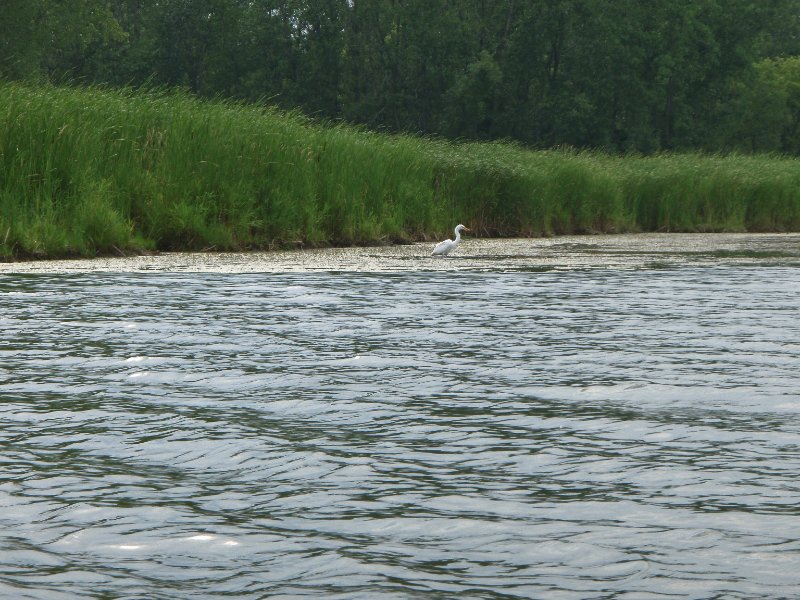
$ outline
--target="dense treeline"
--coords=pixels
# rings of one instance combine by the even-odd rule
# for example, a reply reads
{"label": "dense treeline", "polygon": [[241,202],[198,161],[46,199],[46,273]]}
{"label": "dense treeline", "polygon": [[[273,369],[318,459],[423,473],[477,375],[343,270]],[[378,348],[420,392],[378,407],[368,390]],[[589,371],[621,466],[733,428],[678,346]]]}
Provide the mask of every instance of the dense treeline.
{"label": "dense treeline", "polygon": [[800,152],[800,0],[87,0],[4,0],[0,16],[0,77],[131,85],[181,86],[200,96],[260,100],[323,118],[363,124],[370,128],[480,140],[508,138],[541,148],[561,146],[649,153],[664,150],[683,150]]}

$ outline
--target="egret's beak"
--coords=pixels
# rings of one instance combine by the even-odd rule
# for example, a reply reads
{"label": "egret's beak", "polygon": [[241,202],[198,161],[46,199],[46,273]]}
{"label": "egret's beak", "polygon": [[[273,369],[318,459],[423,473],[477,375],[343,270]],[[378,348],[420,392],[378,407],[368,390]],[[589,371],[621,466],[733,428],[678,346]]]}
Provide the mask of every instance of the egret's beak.
{"label": "egret's beak", "polygon": [[464,229],[464,231],[468,231],[467,232],[471,231],[471,229],[465,226]]}

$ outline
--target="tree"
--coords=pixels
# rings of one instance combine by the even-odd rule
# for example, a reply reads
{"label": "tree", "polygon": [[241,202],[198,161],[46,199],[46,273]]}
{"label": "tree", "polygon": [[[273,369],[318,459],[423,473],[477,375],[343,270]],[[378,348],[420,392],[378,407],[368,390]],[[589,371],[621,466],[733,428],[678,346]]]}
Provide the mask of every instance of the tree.
{"label": "tree", "polygon": [[465,137],[475,139],[490,139],[496,136],[497,130],[494,122],[498,97],[498,87],[502,80],[502,73],[498,64],[488,51],[482,50],[477,60],[468,65],[464,73],[457,77],[455,82],[448,92],[445,108],[445,133],[453,137]]}
{"label": "tree", "polygon": [[745,75],[730,82],[731,97],[726,106],[725,119],[715,145],[729,149],[747,152],[785,152],[795,154],[800,153],[800,56],[781,59],[766,59],[755,64]]}
{"label": "tree", "polygon": [[342,119],[371,127],[475,139],[513,138],[535,147],[569,146],[650,153],[661,150],[732,148],[800,152],[800,110],[793,57],[800,55],[800,0],[650,0],[278,0],[5,0],[0,16],[0,76],[10,78],[35,77],[126,85],[146,82],[184,87],[203,97],[219,96],[268,101],[325,118]]}
{"label": "tree", "polygon": [[81,76],[85,67],[98,43],[124,39],[124,33],[106,4],[101,0],[62,0],[58,2],[46,0],[7,0],[0,15],[0,74],[21,78],[45,74],[57,78]]}
{"label": "tree", "polygon": [[37,70],[39,57],[42,50],[42,43],[36,34],[36,18],[41,9],[40,3],[32,0],[6,0],[0,15],[0,75],[12,78],[19,78]]}

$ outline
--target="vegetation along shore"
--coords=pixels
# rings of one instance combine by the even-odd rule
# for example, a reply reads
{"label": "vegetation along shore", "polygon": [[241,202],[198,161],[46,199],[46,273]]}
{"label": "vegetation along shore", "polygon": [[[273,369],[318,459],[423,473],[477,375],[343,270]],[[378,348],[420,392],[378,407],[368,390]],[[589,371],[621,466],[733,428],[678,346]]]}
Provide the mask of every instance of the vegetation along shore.
{"label": "vegetation along shore", "polygon": [[767,155],[662,154],[647,156],[564,150],[532,151],[512,143],[459,143],[411,135],[378,133],[347,125],[321,123],[261,105],[219,100],[201,100],[182,92],[70,87],[0,82],[0,258],[84,256],[154,250],[248,249],[310,245],[375,244],[437,238],[449,233],[456,222],[467,223],[477,236],[529,236],[598,232],[655,231],[800,231],[800,162],[795,158]]}

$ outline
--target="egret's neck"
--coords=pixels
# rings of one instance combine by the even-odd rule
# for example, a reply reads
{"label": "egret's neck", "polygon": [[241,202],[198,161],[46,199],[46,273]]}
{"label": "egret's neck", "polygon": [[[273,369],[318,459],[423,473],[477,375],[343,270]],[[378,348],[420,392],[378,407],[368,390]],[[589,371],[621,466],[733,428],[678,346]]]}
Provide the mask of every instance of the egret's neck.
{"label": "egret's neck", "polygon": [[455,240],[456,242],[460,241],[461,235],[461,233],[459,229],[457,227],[455,230]]}

